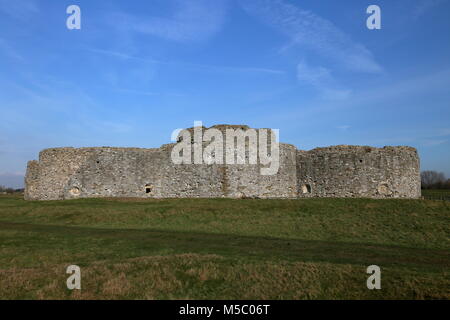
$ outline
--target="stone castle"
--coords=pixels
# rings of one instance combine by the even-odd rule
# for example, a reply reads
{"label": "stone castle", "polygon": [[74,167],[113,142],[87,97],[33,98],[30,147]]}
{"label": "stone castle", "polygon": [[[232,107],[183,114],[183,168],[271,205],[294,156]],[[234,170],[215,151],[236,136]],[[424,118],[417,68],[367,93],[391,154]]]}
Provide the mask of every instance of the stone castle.
{"label": "stone castle", "polygon": [[[417,198],[421,197],[419,159],[416,149],[407,146],[377,148],[366,146],[350,146],[344,145],[319,148],[308,151],[298,150],[294,145],[279,143],[279,169],[275,175],[260,175],[261,164],[174,164],[171,158],[171,152],[175,145],[173,142],[154,149],[101,147],[95,148],[51,148],[40,152],[38,161],[29,161],[25,181],[25,200],[52,200],[97,197],[181,198],[292,198],[325,197],[398,198]],[[223,131],[228,128],[247,130],[247,126],[220,125],[211,127]]]}

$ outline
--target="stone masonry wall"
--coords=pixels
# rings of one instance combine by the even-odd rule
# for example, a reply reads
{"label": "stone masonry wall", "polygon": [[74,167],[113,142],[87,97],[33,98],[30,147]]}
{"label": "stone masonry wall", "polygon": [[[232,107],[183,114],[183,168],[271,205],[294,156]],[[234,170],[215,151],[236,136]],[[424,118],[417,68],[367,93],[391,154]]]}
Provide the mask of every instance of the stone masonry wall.
{"label": "stone masonry wall", "polygon": [[409,147],[390,147],[378,148],[358,146],[335,146],[324,148],[318,148],[307,152],[298,150],[297,157],[297,172],[299,192],[299,197],[359,197],[382,198],[417,198],[421,196],[419,159],[416,149]]}
{"label": "stone masonry wall", "polygon": [[[260,174],[260,164],[231,165],[211,164],[213,165],[175,164],[171,161],[171,152],[174,144],[169,144],[153,149],[102,147],[98,148],[54,148],[41,151],[39,155],[39,161],[29,161],[25,182],[25,200],[53,200],[98,197],[184,198],[191,197],[270,198],[327,197],[416,198],[420,197],[420,182],[419,159],[415,149],[408,147],[391,147],[379,148],[352,146],[338,146],[304,151],[298,150],[292,145],[280,143],[280,167],[277,174],[265,176]],[[225,126],[215,126],[223,131]]]}

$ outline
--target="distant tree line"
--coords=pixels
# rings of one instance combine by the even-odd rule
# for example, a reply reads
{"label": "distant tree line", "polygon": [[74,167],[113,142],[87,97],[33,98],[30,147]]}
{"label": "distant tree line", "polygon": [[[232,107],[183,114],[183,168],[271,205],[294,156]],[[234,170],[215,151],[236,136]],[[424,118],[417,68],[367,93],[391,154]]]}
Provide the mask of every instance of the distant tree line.
{"label": "distant tree line", "polygon": [[450,179],[446,179],[445,175],[441,172],[431,171],[425,171],[421,172],[421,183],[422,189],[450,189]]}
{"label": "distant tree line", "polygon": [[0,185],[0,194],[9,193],[7,194],[12,193],[20,193],[24,192],[24,189],[16,189],[3,186]]}

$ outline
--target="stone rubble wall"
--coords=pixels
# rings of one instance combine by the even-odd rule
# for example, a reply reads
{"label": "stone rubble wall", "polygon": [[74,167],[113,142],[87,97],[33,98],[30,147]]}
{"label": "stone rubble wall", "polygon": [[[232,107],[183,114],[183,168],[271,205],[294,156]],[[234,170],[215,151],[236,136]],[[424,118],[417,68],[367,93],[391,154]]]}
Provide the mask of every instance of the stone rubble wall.
{"label": "stone rubble wall", "polygon": [[[337,146],[304,151],[298,150],[292,145],[280,143],[280,167],[277,174],[265,176],[260,174],[261,164],[230,165],[216,164],[209,165],[175,164],[171,161],[171,152],[174,144],[169,144],[153,149],[100,147],[96,148],[54,148],[41,151],[39,155],[39,161],[30,161],[27,168],[25,194],[25,200],[52,200],[101,197],[176,198],[292,198],[315,197],[419,198],[420,194],[420,177],[419,158],[415,149],[408,147],[389,147],[379,148],[355,146]],[[224,130],[225,126],[216,126],[220,131]]]}
{"label": "stone rubble wall", "polygon": [[308,151],[297,151],[297,172],[299,191],[299,197],[358,197],[381,198],[417,198],[421,196],[419,159],[416,149],[409,147],[390,147],[378,148],[359,146],[343,146],[324,147]]}

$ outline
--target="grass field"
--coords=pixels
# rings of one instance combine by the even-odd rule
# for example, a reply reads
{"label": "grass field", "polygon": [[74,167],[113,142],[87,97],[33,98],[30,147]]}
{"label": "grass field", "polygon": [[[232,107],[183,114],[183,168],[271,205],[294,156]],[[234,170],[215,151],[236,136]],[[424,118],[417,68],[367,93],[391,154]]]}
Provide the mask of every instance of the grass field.
{"label": "grass field", "polygon": [[450,190],[448,189],[428,189],[426,190],[422,190],[422,195],[425,199],[436,200],[443,200],[450,201]]}
{"label": "grass field", "polygon": [[[26,202],[19,196],[0,196],[0,299],[450,299],[450,202],[426,200],[311,199],[286,200],[174,199],[170,200],[92,199],[40,202]],[[69,291],[66,286],[66,268],[73,263],[81,267],[81,290]],[[381,266],[381,290],[368,290],[366,268],[373,264]]]}

